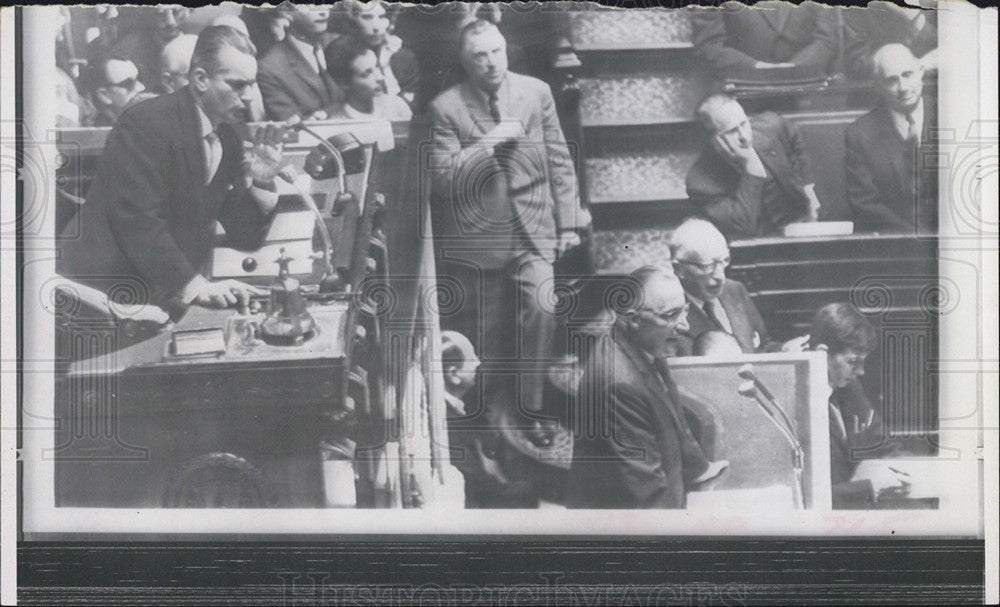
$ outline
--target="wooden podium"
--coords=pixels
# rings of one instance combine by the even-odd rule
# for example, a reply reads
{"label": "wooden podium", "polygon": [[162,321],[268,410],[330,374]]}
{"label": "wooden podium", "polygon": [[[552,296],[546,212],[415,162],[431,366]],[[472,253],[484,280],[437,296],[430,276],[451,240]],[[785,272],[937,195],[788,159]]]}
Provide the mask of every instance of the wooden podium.
{"label": "wooden podium", "polygon": [[719,477],[699,487],[688,499],[688,508],[714,507],[789,508],[796,508],[795,491],[796,480],[792,447],[758,402],[739,393],[740,384],[746,381],[738,373],[748,362],[760,380],[789,417],[804,453],[802,493],[805,508],[829,509],[831,502],[830,457],[828,418],[828,389],[825,353],[811,353],[747,355],[728,359],[697,357],[670,359],[671,372],[682,393],[684,404],[698,419],[714,421],[714,449],[709,458],[729,460],[729,466]]}

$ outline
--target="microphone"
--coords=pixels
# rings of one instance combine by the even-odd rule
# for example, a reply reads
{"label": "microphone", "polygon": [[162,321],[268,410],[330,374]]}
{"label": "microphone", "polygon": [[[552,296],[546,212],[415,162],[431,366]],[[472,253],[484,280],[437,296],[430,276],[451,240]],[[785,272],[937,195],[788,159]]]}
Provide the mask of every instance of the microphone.
{"label": "microphone", "polygon": [[774,402],[769,402],[763,398],[762,393],[754,381],[747,379],[739,384],[737,391],[741,396],[755,400],[765,412],[791,447],[793,458],[793,469],[795,480],[793,491],[796,504],[800,507],[804,507],[804,486],[803,481],[804,451],[800,442],[795,435],[794,431],[790,424],[782,423],[774,413],[773,408],[777,408],[782,413],[782,417],[787,420],[784,416],[784,412]]}
{"label": "microphone", "polygon": [[747,363],[740,367],[738,373],[739,377],[745,380],[750,380],[756,388],[769,402],[774,409],[777,409],[783,420],[789,429],[794,429],[794,426],[784,410],[778,403],[773,394],[759,378],[756,374],[751,364]]}

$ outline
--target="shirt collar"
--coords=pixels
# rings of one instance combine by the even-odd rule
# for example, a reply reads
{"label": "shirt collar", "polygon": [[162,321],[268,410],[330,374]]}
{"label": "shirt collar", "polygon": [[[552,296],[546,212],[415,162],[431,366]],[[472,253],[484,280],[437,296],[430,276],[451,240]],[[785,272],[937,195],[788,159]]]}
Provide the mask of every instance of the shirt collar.
{"label": "shirt collar", "polygon": [[212,123],[209,117],[205,112],[199,103],[195,103],[198,113],[199,121],[200,137],[203,138],[215,132],[216,128]]}
{"label": "shirt collar", "polygon": [[[889,107],[890,116],[896,129],[905,139],[909,130],[909,123],[907,119],[907,114],[898,111],[891,107]],[[921,132],[924,120],[924,104],[922,96],[912,113],[915,124]]]}
{"label": "shirt collar", "polygon": [[[505,75],[496,92],[498,102],[505,103],[509,96],[508,91],[509,75]],[[476,96],[482,103],[484,107],[489,107],[490,96],[487,92],[475,85],[470,83],[470,86]]]}

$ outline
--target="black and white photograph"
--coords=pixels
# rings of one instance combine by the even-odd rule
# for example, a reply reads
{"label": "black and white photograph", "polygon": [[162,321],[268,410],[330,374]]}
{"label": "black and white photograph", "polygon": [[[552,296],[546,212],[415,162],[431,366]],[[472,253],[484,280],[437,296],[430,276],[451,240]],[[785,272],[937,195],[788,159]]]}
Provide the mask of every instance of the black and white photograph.
{"label": "black and white photograph", "polygon": [[[623,7],[581,2],[448,2],[432,5],[343,0],[333,3],[28,6],[3,10],[3,402],[4,551],[35,542],[360,536],[678,538],[942,538],[997,545],[997,189],[996,12],[956,0],[904,0],[856,6],[766,1]],[[727,587],[699,603],[745,604],[769,600]],[[986,579],[962,600],[996,601],[996,579]]]}

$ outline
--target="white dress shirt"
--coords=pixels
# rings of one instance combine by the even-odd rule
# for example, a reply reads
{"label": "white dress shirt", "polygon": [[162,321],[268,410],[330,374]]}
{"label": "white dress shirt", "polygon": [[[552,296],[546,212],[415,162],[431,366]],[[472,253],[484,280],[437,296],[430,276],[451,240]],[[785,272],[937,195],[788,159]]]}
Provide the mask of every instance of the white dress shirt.
{"label": "white dress shirt", "polygon": [[[890,114],[895,128],[903,140],[909,139],[910,125],[907,115],[890,108]],[[922,97],[911,114],[914,121],[914,127],[918,142],[923,131],[924,117],[924,105]]]}

